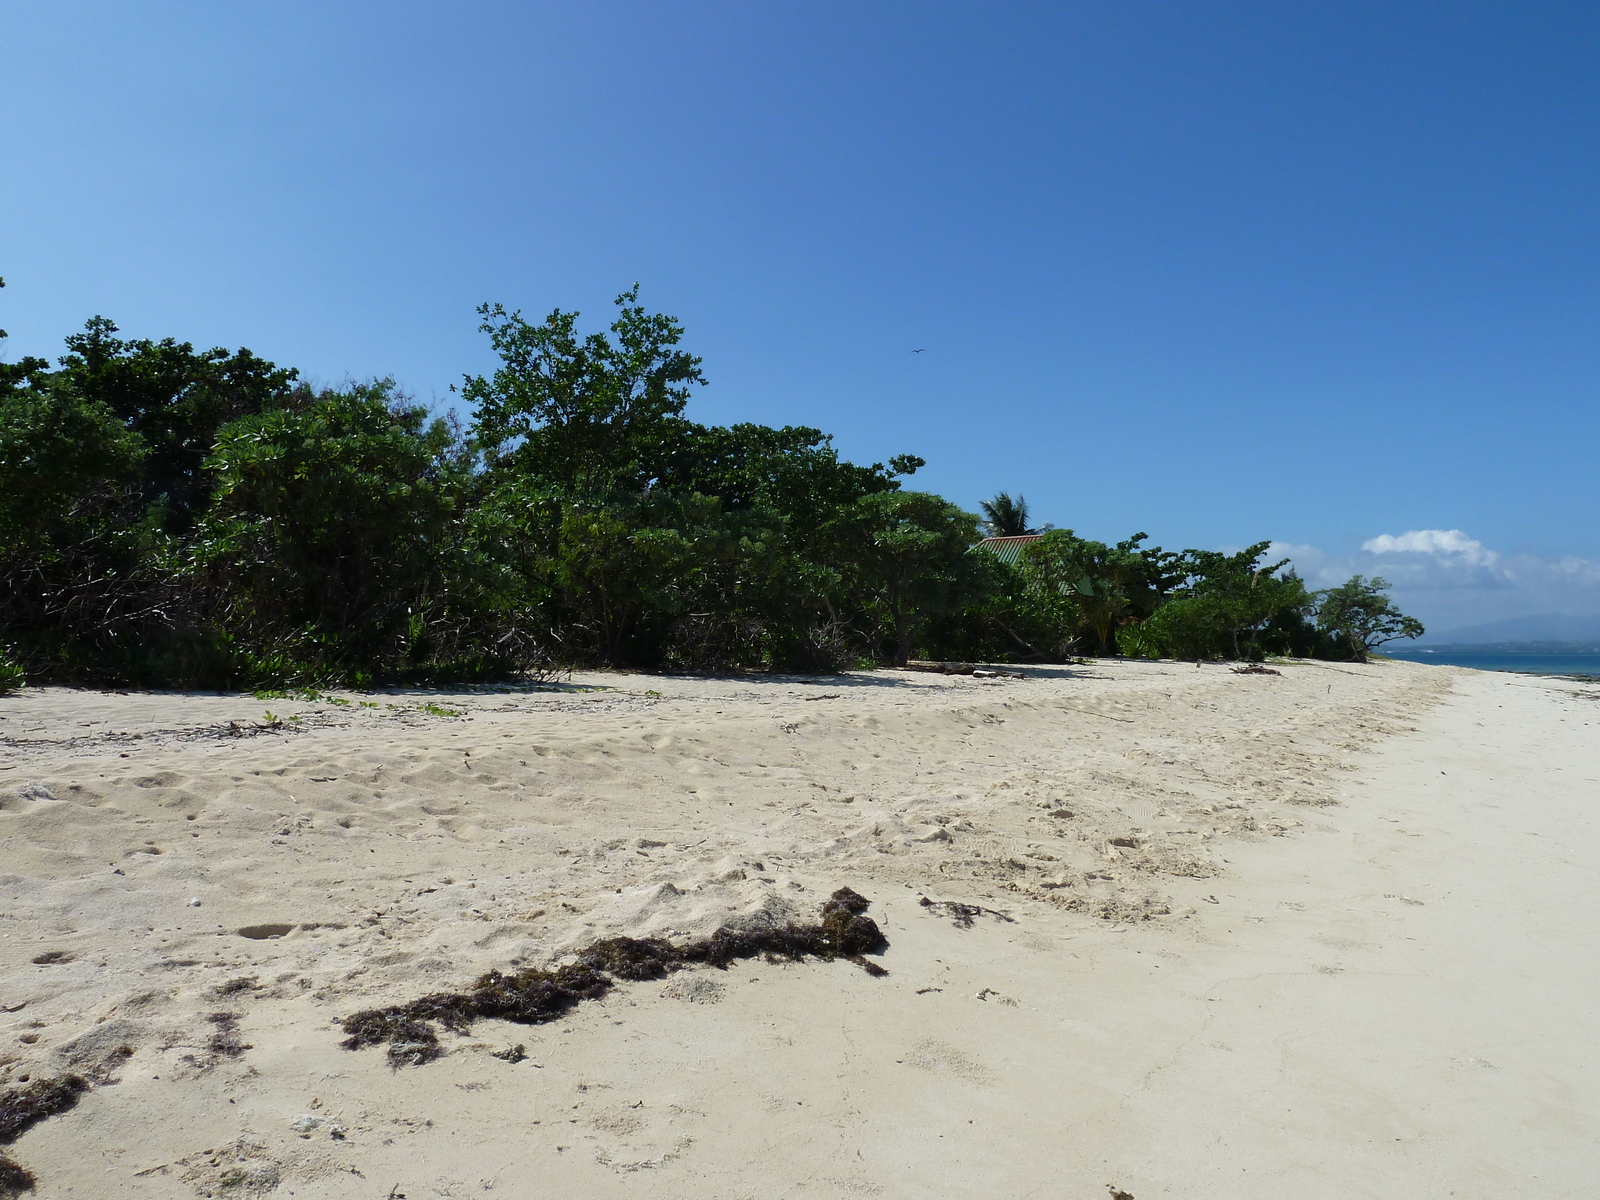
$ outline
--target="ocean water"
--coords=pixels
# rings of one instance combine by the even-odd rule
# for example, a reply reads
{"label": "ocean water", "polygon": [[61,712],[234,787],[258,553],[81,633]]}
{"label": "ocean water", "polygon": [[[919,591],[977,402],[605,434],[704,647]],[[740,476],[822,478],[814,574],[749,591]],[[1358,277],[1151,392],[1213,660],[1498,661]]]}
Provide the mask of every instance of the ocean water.
{"label": "ocean water", "polygon": [[1387,657],[1426,664],[1459,666],[1483,670],[1555,675],[1582,675],[1600,677],[1600,651],[1584,650],[1558,651],[1517,651],[1498,648],[1463,646],[1385,648],[1379,651]]}

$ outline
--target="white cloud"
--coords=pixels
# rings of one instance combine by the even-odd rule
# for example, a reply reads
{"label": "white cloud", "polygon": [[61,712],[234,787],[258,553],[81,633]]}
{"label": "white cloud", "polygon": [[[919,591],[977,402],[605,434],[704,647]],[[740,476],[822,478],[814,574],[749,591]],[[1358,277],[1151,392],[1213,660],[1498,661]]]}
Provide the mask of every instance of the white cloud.
{"label": "white cloud", "polygon": [[1409,531],[1398,536],[1385,534],[1370,539],[1362,544],[1362,550],[1375,554],[1411,553],[1459,556],[1462,561],[1474,565],[1493,565],[1498,559],[1499,555],[1485,549],[1481,542],[1469,537],[1461,530],[1439,530],[1429,529]]}
{"label": "white cloud", "polygon": [[1269,561],[1288,557],[1311,589],[1334,587],[1354,575],[1380,576],[1389,581],[1398,604],[1434,629],[1445,629],[1528,615],[1559,612],[1582,615],[1600,612],[1600,562],[1579,557],[1496,552],[1461,530],[1429,530],[1380,535],[1364,541],[1357,552],[1331,553],[1311,545],[1274,541],[1268,552]]}

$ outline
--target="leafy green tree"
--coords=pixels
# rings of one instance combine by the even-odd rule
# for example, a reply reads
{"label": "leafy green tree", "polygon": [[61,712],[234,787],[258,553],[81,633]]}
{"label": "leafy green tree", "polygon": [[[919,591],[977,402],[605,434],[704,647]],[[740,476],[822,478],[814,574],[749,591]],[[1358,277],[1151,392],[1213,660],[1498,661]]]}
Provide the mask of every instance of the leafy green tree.
{"label": "leafy green tree", "polygon": [[85,656],[137,642],[138,615],[149,608],[150,559],[160,543],[137,493],[146,450],[141,439],[124,427],[103,403],[86,398],[43,369],[31,371],[24,385],[0,389],[0,633],[32,668],[49,674],[53,662],[73,676],[81,670]]}
{"label": "leafy green tree", "polygon": [[908,661],[917,636],[930,617],[957,606],[974,590],[976,566],[967,552],[978,539],[977,518],[932,493],[893,491],[864,496],[856,510],[855,568],[862,593],[892,648],[892,662],[901,667]]}
{"label": "leafy green tree", "polygon": [[728,511],[765,508],[781,513],[801,537],[812,536],[867,494],[898,489],[897,476],[913,474],[924,463],[913,455],[896,456],[887,466],[877,463],[863,467],[841,459],[829,436],[809,427],[772,428],[748,423],[716,428],[686,423],[662,463],[657,485],[675,494],[698,493],[717,497]]}
{"label": "leafy green tree", "polygon": [[766,510],[725,511],[715,496],[654,494],[638,501],[567,509],[553,575],[567,636],[584,639],[592,654],[609,663],[652,666],[761,665],[774,582],[780,572],[781,525]]}
{"label": "leafy green tree", "polygon": [[298,373],[262,360],[244,348],[232,353],[220,348],[198,354],[188,342],[118,339],[115,323],[98,316],[87,322],[84,331],[66,338],[68,354],[61,359],[60,382],[87,400],[103,404],[145,447],[140,487],[146,502],[162,506],[162,522],[175,532],[191,527],[209,502],[213,481],[205,466],[219,429],[230,420],[262,412],[286,401]]}
{"label": "leafy green tree", "polygon": [[58,379],[45,376],[36,387],[16,388],[0,394],[0,543],[10,551],[49,553],[51,546],[63,553],[80,543],[98,539],[101,524],[115,513],[118,520],[127,521],[136,512],[130,498],[146,453],[142,440],[125,428],[102,403],[82,397]]}
{"label": "leafy green tree", "polygon": [[1315,624],[1317,601],[1315,594],[1308,591],[1296,572],[1291,568],[1278,577],[1279,591],[1277,609],[1253,636],[1252,643],[1264,653],[1303,658],[1331,658],[1335,656],[1331,641]]}
{"label": "leafy green tree", "polygon": [[76,675],[97,654],[139,642],[133,634],[147,599],[148,572],[143,569],[154,540],[135,487],[146,455],[142,441],[122,427],[106,406],[67,387],[45,359],[26,357],[15,363],[0,363],[0,679],[19,682],[24,672],[19,657],[41,676]]}
{"label": "leafy green tree", "polygon": [[[26,357],[15,364],[0,362],[0,392],[6,391],[25,382],[29,375],[39,370],[48,368],[48,361],[44,359]],[[0,343],[10,337],[6,330],[0,328]],[[6,287],[4,278],[0,276],[0,290]]]}
{"label": "leafy green tree", "polygon": [[1081,617],[1081,634],[1093,654],[1116,653],[1116,629],[1125,621],[1143,619],[1156,609],[1168,591],[1182,576],[1173,572],[1174,556],[1160,549],[1140,546],[1148,535],[1140,533],[1113,545],[1078,537],[1072,530],[1050,530],[1024,548],[1020,558],[1022,568],[1034,586],[1046,592],[1073,596]]}
{"label": "leafy green tree", "polygon": [[937,658],[978,662],[1060,662],[1075,654],[1082,613],[1076,589],[1041,588],[1022,565],[1007,563],[994,555],[974,549],[969,556],[973,564],[974,585],[959,607],[936,615],[923,635]]}
{"label": "leafy green tree", "polygon": [[[49,363],[46,359],[34,357],[25,357],[16,363],[0,362],[0,397],[17,388],[28,385],[31,379],[48,371]],[[10,336],[4,329],[0,329],[0,342],[4,341]],[[4,279],[0,277],[0,290],[6,286]]]}
{"label": "leafy green tree", "polygon": [[1236,659],[1261,657],[1255,638],[1287,603],[1304,603],[1305,591],[1297,578],[1279,575],[1289,560],[1263,565],[1262,560],[1271,543],[1260,542],[1234,554],[1193,549],[1183,553],[1182,566],[1191,579],[1179,598],[1192,606],[1201,627],[1212,630],[1214,648],[1219,655]]}
{"label": "leafy green tree", "polygon": [[1317,619],[1319,627],[1344,648],[1355,661],[1366,662],[1372,652],[1385,643],[1402,638],[1414,639],[1423,635],[1425,629],[1419,621],[1400,612],[1387,595],[1389,583],[1380,577],[1366,578],[1358,574],[1339,587],[1318,593]]}
{"label": "leafy green tree", "polygon": [[217,478],[215,498],[190,549],[194,575],[211,589],[219,621],[282,654],[283,671],[304,672],[351,670],[391,674],[428,658],[452,533],[452,515],[464,467],[453,429],[397,393],[391,380],[334,389],[300,388],[274,410],[234,420],[221,429],[205,466]]}
{"label": "leafy green tree", "polygon": [[537,327],[498,307],[479,310],[503,365],[492,378],[469,378],[462,393],[479,407],[473,437],[484,452],[486,469],[477,484],[479,503],[466,522],[476,561],[491,565],[495,603],[504,611],[536,607],[568,660],[655,665],[822,666],[849,659],[853,640],[871,641],[874,623],[852,555],[862,543],[860,501],[899,488],[897,480],[923,464],[912,455],[865,467],[843,461],[820,430],[749,425],[706,427],[683,418],[691,386],[703,381],[697,359],[678,348],[682,332],[676,321],[637,306],[637,288],[618,298],[619,314],[608,334],[578,335],[575,315],[556,311]]}
{"label": "leafy green tree", "polygon": [[[729,519],[741,513],[767,531],[759,543],[769,552],[762,570],[747,573],[752,583],[739,589],[740,610],[725,612],[729,643],[748,643],[753,629],[761,630],[759,665],[804,670],[829,668],[871,654],[869,622],[857,609],[853,556],[859,543],[859,504],[865,497],[897,491],[900,477],[911,475],[923,464],[920,458],[903,454],[865,467],[842,460],[825,434],[805,427],[771,428],[743,423],[728,427],[689,426],[661,474],[660,487],[676,496],[716,496]],[[699,608],[717,608],[706,601]]]}
{"label": "leafy green tree", "polygon": [[673,442],[683,435],[681,415],[692,385],[704,382],[698,358],[676,348],[684,332],[673,317],[648,313],[637,303],[638,285],[616,298],[619,313],[608,334],[596,332],[580,339],[575,326],[578,314],[553,310],[542,324],[534,325],[499,305],[484,305],[478,310],[502,365],[491,377],[468,376],[460,392],[478,410],[471,434],[484,451],[491,471],[509,469],[540,477],[573,497],[594,497],[641,489],[653,481]]}
{"label": "leafy green tree", "polygon": [[552,562],[553,580],[564,603],[567,637],[583,636],[592,654],[609,665],[627,665],[645,656],[637,648],[642,625],[670,619],[682,612],[685,588],[681,585],[695,553],[693,541],[666,521],[650,521],[652,514],[610,505],[593,507],[577,506],[564,510],[557,553]]}
{"label": "leafy green tree", "polygon": [[1305,642],[1304,618],[1314,604],[1297,575],[1282,572],[1288,560],[1263,565],[1262,560],[1271,543],[1260,542],[1234,554],[1190,549],[1174,559],[1173,566],[1181,582],[1173,588],[1171,598],[1135,631],[1126,631],[1119,639],[1125,648],[1136,647],[1140,653],[1181,658],[1208,659],[1214,658],[1259,659],[1267,652],[1289,652]]}
{"label": "leafy green tree", "polygon": [[980,502],[984,528],[988,536],[994,537],[1026,535],[1035,532],[1029,526],[1029,512],[1026,500],[1020,495],[1014,499],[1007,493],[1001,492],[992,499]]}
{"label": "leafy green tree", "polygon": [[849,647],[854,631],[847,598],[853,576],[842,557],[853,536],[856,503],[864,496],[897,488],[896,475],[914,471],[921,461],[907,455],[865,468],[844,461],[817,430],[743,425],[721,428],[681,422],[648,489],[575,500],[559,485],[507,463],[487,474],[489,487],[468,521],[471,537],[499,573],[495,593],[508,610],[520,592],[526,606],[543,605],[543,620],[567,658],[640,666],[758,666],[818,670],[861,656],[866,647]]}

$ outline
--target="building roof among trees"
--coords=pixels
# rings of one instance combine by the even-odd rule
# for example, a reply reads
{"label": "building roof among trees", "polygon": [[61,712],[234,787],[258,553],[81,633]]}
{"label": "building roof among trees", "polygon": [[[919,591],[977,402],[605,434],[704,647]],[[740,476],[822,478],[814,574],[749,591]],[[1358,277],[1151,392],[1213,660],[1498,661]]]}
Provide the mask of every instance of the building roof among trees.
{"label": "building roof among trees", "polygon": [[1022,550],[1029,544],[1039,538],[1041,534],[1028,534],[1011,536],[993,537],[982,539],[977,546],[993,554],[1002,561],[1012,565],[1019,561]]}

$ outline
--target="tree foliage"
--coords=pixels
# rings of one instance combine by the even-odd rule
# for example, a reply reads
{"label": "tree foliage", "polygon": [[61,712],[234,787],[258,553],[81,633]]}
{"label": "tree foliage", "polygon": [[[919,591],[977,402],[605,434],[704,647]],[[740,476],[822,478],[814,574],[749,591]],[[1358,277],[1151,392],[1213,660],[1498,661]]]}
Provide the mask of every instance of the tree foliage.
{"label": "tree foliage", "polygon": [[1358,574],[1342,585],[1320,594],[1317,615],[1319,628],[1329,637],[1346,649],[1354,660],[1365,662],[1373,651],[1385,643],[1402,638],[1416,639],[1426,631],[1420,622],[1400,612],[1385,593],[1390,584],[1380,577],[1366,578]]}
{"label": "tree foliage", "polygon": [[644,311],[636,286],[615,299],[619,312],[608,334],[599,332],[580,338],[575,327],[579,314],[555,310],[537,326],[498,304],[480,306],[481,326],[503,363],[492,377],[468,377],[460,391],[477,412],[472,434],[492,467],[534,473],[571,496],[587,496],[646,486],[682,432],[681,415],[693,384],[703,383],[699,359],[676,348],[684,332],[673,318]]}
{"label": "tree foliage", "polygon": [[448,424],[397,394],[390,380],[335,389],[299,388],[273,408],[223,426],[204,465],[215,477],[215,497],[187,548],[189,569],[216,603],[219,624],[294,661],[337,673],[368,671],[394,675],[427,655],[451,571],[454,508],[463,478],[457,436]]}
{"label": "tree foliage", "polygon": [[[478,311],[501,366],[460,385],[473,414],[466,428],[415,403],[386,379],[319,389],[244,349],[199,351],[179,340],[126,339],[102,316],[71,337],[57,365],[34,357],[0,365],[0,687],[25,670],[32,678],[214,685],[503,677],[556,664],[701,669],[825,670],[921,657],[1057,662],[1076,654],[1252,658],[1275,652],[1355,657],[1421,628],[1394,610],[1376,579],[1313,595],[1259,544],[1235,554],[1151,548],[1144,533],[1111,544],[1048,528],[1010,562],[979,549],[980,519],[936,495],[902,486],[924,463],[909,453],[866,465],[847,461],[817,428],[697,424],[685,409],[703,374],[676,320],[641,306],[636,287],[622,294],[608,330],[582,333],[578,314],[556,310],[537,323],[495,304]],[[1032,533],[1026,501],[1003,492],[983,504],[982,530],[1007,537]]]}
{"label": "tree foliage", "polygon": [[954,608],[975,592],[976,575],[968,551],[977,539],[976,518],[933,493],[886,491],[863,497],[848,518],[856,587],[874,624],[877,641],[889,644],[894,665],[904,665],[911,655],[916,638],[930,617]]}
{"label": "tree foliage", "polygon": [[289,394],[298,373],[273,366],[244,349],[231,353],[219,347],[199,354],[187,342],[118,339],[116,324],[98,316],[88,322],[83,332],[68,336],[57,384],[85,401],[102,404],[128,432],[138,439],[144,450],[139,486],[143,501],[161,507],[164,526],[187,530],[208,506],[214,481],[205,464],[220,431],[226,423],[277,407]]}
{"label": "tree foliage", "polygon": [[1029,526],[1029,510],[1025,498],[1020,495],[1014,499],[1007,492],[1000,492],[990,500],[980,502],[984,532],[991,537],[1021,536],[1035,532]]}

